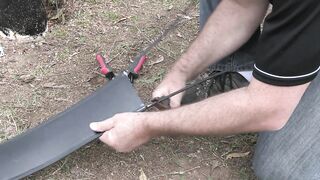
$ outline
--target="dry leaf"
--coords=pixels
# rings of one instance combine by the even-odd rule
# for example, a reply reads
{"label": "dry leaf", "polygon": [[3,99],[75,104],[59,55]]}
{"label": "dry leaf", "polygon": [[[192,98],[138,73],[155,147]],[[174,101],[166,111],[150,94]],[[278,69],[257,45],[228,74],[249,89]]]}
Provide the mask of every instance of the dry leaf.
{"label": "dry leaf", "polygon": [[56,85],[56,84],[52,82],[50,83],[45,83],[43,86],[43,88],[48,88],[57,89],[61,89],[68,88],[68,86],[66,85]]}
{"label": "dry leaf", "polygon": [[186,15],[180,14],[178,16],[188,20],[191,20],[193,18],[191,17]]}
{"label": "dry leaf", "polygon": [[51,82],[43,84],[43,87],[46,88],[52,87],[56,85],[55,83]]}
{"label": "dry leaf", "polygon": [[19,78],[22,82],[26,83],[30,83],[36,78],[32,75],[21,75]]}
{"label": "dry leaf", "polygon": [[140,171],[140,173],[139,180],[147,180],[147,177],[144,172],[142,168]]}
{"label": "dry leaf", "polygon": [[115,23],[119,23],[125,21],[126,21],[126,20],[131,18],[131,16],[126,17],[122,18]]}
{"label": "dry leaf", "polygon": [[251,152],[246,152],[244,153],[231,153],[227,155],[226,159],[239,158],[245,157],[249,155],[250,153]]}
{"label": "dry leaf", "polygon": [[159,57],[155,62],[151,62],[149,65],[151,66],[157,64],[158,64],[164,61],[164,56],[160,55],[159,56]]}

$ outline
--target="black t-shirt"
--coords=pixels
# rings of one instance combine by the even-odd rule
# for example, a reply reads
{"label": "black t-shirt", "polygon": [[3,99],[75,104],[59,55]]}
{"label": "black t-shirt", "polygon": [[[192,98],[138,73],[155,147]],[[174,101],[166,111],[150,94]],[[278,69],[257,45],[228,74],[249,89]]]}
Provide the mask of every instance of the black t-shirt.
{"label": "black t-shirt", "polygon": [[308,82],[315,78],[319,70],[320,62],[320,0],[273,0],[273,9],[266,19],[264,24],[263,31],[260,37],[255,54],[257,58],[253,74],[256,79],[269,84],[283,86],[290,86],[303,84]]}

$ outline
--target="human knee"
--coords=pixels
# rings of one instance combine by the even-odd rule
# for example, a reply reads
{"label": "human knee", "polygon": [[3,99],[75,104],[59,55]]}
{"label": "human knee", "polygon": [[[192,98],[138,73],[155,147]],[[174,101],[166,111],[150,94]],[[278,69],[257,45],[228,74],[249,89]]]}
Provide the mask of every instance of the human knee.
{"label": "human knee", "polygon": [[285,166],[283,165],[287,163],[286,162],[282,162],[281,158],[276,158],[278,157],[271,154],[267,155],[269,156],[258,157],[256,154],[253,160],[253,167],[254,173],[259,180],[281,179],[283,180],[287,179],[291,179],[289,178],[291,175],[289,171],[287,171],[291,168],[289,166]]}

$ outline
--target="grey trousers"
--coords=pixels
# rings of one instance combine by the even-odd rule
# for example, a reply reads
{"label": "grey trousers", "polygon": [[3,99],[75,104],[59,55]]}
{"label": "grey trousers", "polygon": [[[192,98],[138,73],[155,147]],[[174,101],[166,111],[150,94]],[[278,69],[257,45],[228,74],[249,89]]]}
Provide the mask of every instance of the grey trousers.
{"label": "grey trousers", "polygon": [[[260,133],[258,139],[253,160],[253,168],[256,175],[259,179],[266,180],[320,180],[320,75],[318,75],[308,88],[291,117],[283,129],[275,132],[264,132]],[[214,10],[214,8],[219,2],[219,0],[200,0],[201,16],[200,21],[203,25],[206,19],[211,13],[208,9]]]}
{"label": "grey trousers", "polygon": [[256,147],[253,163],[255,174],[261,179],[273,179],[290,180],[294,179],[299,180],[320,180],[320,91],[320,75],[318,75],[308,88],[285,127],[279,131],[275,132],[264,132],[259,134],[258,141]]}

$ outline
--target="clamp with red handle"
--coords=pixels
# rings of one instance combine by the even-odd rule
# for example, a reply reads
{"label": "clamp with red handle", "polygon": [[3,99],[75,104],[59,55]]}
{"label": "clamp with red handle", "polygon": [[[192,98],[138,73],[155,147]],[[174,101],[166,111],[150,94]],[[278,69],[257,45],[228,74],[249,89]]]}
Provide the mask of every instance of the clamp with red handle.
{"label": "clamp with red handle", "polygon": [[[129,66],[128,70],[123,72],[128,76],[128,77],[133,84],[134,79],[138,78],[139,74],[139,73],[143,67],[144,64],[147,60],[148,59],[146,55],[137,55],[134,60]],[[109,80],[112,80],[115,76],[115,75],[111,67],[106,61],[106,60],[101,54],[97,54],[96,57],[96,59],[100,66],[100,72],[106,76]]]}
{"label": "clamp with red handle", "polygon": [[101,54],[97,54],[96,57],[96,59],[100,66],[100,72],[104,75],[110,80],[112,80],[115,75],[113,72],[112,68],[109,66],[105,59]]}
{"label": "clamp with red handle", "polygon": [[142,56],[135,57],[137,58],[133,61],[134,62],[130,64],[128,71],[128,76],[131,82],[133,82],[134,79],[138,78],[139,74],[139,73],[143,67],[144,64],[147,60],[148,59],[146,55],[142,55]]}

